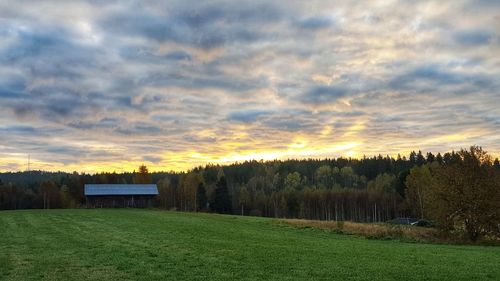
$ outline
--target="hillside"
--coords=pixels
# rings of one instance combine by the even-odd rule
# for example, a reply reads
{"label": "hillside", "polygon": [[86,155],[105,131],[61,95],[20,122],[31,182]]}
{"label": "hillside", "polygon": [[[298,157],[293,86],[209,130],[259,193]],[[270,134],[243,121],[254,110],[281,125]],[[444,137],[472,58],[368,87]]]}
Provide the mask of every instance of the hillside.
{"label": "hillside", "polygon": [[278,224],[273,219],[205,214],[123,209],[117,210],[50,210],[0,211],[0,280],[312,280],[497,280],[500,276],[500,248],[492,247],[436,245],[372,240],[351,236],[334,234],[314,229],[299,229]]}

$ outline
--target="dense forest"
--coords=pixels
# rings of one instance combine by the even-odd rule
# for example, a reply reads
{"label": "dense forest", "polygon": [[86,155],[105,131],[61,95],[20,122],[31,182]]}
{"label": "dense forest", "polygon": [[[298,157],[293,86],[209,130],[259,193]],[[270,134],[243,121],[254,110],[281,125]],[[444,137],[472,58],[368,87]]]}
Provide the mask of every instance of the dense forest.
{"label": "dense forest", "polygon": [[[362,222],[378,222],[400,217],[430,218],[442,222],[443,227],[452,229],[457,218],[466,229],[469,224],[482,224],[481,228],[469,231],[478,233],[471,240],[484,233],[498,232],[500,211],[500,164],[498,159],[493,160],[478,146],[470,149],[435,155],[431,153],[411,152],[408,157],[399,155],[395,158],[387,156],[366,157],[359,159],[352,158],[260,161],[249,161],[225,166],[209,165],[181,173],[169,172],[148,172],[147,167],[141,166],[137,172],[127,173],[108,173],[88,174],[34,171],[4,173],[0,174],[0,209],[51,208],[71,208],[86,207],[83,186],[87,183],[157,183],[160,194],[154,204],[158,208],[187,211],[207,211],[245,215],[326,220],[346,220]],[[488,218],[475,218],[473,212]],[[464,212],[464,203],[468,209]]]}

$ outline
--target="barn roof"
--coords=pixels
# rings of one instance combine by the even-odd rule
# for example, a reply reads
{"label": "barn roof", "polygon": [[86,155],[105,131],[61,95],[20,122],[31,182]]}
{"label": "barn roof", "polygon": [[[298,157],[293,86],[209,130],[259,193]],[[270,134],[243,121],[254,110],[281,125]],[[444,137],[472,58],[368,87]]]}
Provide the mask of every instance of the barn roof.
{"label": "barn roof", "polygon": [[156,184],[85,184],[84,188],[84,192],[85,196],[95,196],[116,195],[158,195],[158,190]]}

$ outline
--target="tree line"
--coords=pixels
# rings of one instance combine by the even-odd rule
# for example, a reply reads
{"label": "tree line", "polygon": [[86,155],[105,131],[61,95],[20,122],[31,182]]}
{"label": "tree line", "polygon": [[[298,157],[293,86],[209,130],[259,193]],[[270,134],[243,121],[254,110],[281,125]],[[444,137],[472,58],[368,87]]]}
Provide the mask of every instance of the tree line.
{"label": "tree line", "polygon": [[493,200],[500,198],[500,164],[498,159],[493,160],[480,147],[472,147],[468,150],[435,155],[431,153],[411,152],[408,157],[399,155],[395,158],[381,155],[359,159],[348,158],[259,161],[249,161],[223,166],[210,164],[187,172],[161,172],[149,173],[145,166],[141,166],[137,172],[127,173],[108,173],[88,174],[34,171],[0,174],[0,209],[49,208],[71,208],[84,206],[83,187],[85,183],[156,183],[160,193],[154,205],[159,208],[186,211],[207,211],[245,215],[326,220],[346,220],[362,222],[379,222],[398,217],[414,217],[432,219],[451,232],[465,229],[472,239],[498,231],[499,200]]}

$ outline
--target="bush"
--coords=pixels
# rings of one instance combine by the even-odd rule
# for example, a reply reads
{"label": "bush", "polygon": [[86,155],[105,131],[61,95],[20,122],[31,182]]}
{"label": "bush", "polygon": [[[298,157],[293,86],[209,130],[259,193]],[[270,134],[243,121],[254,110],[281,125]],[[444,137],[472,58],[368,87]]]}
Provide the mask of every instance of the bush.
{"label": "bush", "polygon": [[343,230],[344,226],[344,221],[337,221],[336,223],[337,227],[339,230]]}

